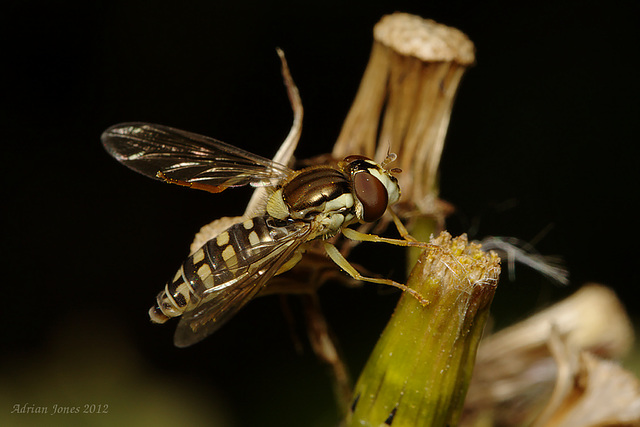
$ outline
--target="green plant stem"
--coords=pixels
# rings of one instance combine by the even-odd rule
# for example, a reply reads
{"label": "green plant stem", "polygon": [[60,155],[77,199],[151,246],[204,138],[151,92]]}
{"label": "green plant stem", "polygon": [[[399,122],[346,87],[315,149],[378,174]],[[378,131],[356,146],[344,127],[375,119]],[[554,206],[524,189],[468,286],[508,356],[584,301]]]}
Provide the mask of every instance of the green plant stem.
{"label": "green plant stem", "polygon": [[[415,221],[410,231],[412,237],[421,242],[429,241],[438,230],[438,221],[434,217],[420,216]],[[410,247],[407,252],[407,272],[409,273],[415,266],[421,254],[424,250],[420,248]]]}
{"label": "green plant stem", "polygon": [[414,298],[406,294],[402,296],[394,313],[370,357],[355,387],[354,402],[346,424],[352,426],[361,425],[427,426],[454,425],[458,420],[471,375],[477,347],[489,312],[489,306],[494,294],[500,269],[497,254],[483,252],[478,245],[468,243],[465,235],[454,239],[444,231],[421,255],[408,280],[408,286],[419,292],[431,302],[425,308]]}

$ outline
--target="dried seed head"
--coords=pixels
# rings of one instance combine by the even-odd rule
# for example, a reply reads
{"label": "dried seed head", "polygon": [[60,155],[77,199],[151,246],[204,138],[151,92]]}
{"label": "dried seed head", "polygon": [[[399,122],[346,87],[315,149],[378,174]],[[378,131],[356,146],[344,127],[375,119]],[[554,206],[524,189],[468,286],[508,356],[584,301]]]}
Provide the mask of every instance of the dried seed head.
{"label": "dried seed head", "polygon": [[387,46],[400,54],[415,57],[425,62],[454,62],[464,65],[471,65],[475,60],[475,48],[466,35],[457,29],[440,24],[432,20],[405,13],[396,13],[382,18],[374,28],[374,38],[379,42]]}
{"label": "dried seed head", "polygon": [[550,345],[558,368],[558,375],[553,392],[545,408],[533,423],[531,427],[555,426],[559,427],[580,426],[640,426],[640,381],[617,363],[601,359],[588,352],[580,352],[556,334],[551,337]]}
{"label": "dried seed head", "polygon": [[[549,399],[551,393],[558,381],[569,381],[561,378],[562,373],[566,374],[568,366],[574,366],[580,353],[586,351],[605,358],[619,358],[628,352],[633,341],[633,332],[631,323],[621,303],[611,290],[603,286],[591,284],[586,286],[568,298],[510,327],[483,339],[478,352],[476,366],[465,404],[465,418],[470,426],[483,413],[491,413],[497,424],[523,425],[536,416]],[[609,406],[610,400],[602,399],[603,409]],[[579,368],[571,368],[574,373]]]}
{"label": "dried seed head", "polygon": [[384,17],[374,28],[374,43],[368,66],[353,104],[333,151],[333,155],[337,158],[356,153],[365,155],[381,162],[389,149],[398,154],[398,166],[404,171],[398,177],[403,193],[402,203],[405,211],[417,210],[424,215],[443,214],[444,204],[438,204],[436,186],[437,172],[450,115],[452,103],[461,77],[468,66],[474,62],[474,45],[460,30],[404,13],[396,13]]}

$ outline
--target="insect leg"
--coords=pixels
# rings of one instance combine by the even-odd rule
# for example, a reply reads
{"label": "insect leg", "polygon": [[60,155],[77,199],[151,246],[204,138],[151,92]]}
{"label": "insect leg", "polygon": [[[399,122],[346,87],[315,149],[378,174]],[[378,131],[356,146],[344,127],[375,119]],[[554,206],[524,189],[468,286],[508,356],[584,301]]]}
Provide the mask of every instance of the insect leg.
{"label": "insect leg", "polygon": [[347,238],[358,241],[379,242],[408,247],[417,247],[426,248],[432,246],[428,243],[418,241],[409,235],[403,236],[406,239],[397,239],[387,238],[376,235],[362,233],[349,228],[342,229],[342,234]]}
{"label": "insect leg", "polygon": [[380,278],[374,278],[362,276],[344,257],[335,246],[327,242],[324,242],[324,248],[329,257],[341,268],[356,280],[388,285],[398,288],[416,298],[421,305],[426,306],[430,302],[416,291],[403,284],[401,284],[390,279]]}
{"label": "insect leg", "polygon": [[404,240],[417,242],[417,240],[412,236],[411,236],[399,217],[398,216],[393,210],[392,208],[389,208],[388,211],[391,216],[396,227],[401,236]]}
{"label": "insect leg", "polygon": [[[409,235],[406,236],[408,240],[387,238],[376,235],[362,233],[352,229],[344,228],[341,233],[347,238],[358,241],[379,242],[391,244],[404,247],[433,248],[441,251],[444,249],[426,242],[419,242]],[[448,258],[452,260],[452,265],[449,265],[443,258],[443,262],[452,273],[458,277],[461,272],[463,276],[468,276],[466,269],[455,256],[449,255]]]}

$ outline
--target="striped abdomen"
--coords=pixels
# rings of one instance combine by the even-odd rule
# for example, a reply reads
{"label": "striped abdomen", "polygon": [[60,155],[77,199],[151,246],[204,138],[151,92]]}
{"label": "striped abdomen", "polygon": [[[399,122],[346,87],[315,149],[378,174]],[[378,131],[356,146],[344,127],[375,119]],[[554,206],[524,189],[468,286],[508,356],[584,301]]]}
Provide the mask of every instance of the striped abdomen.
{"label": "striped abdomen", "polygon": [[279,238],[283,230],[277,227],[272,227],[265,222],[268,217],[258,217],[233,225],[215,238],[210,240],[188,258],[184,262],[174,277],[166,284],[165,289],[158,294],[156,304],[148,311],[152,321],[156,323],[163,323],[170,318],[182,315],[185,311],[190,310],[211,298],[218,292],[235,283],[238,277],[247,271],[251,264],[247,259],[252,253],[251,248],[262,242],[267,243]]}

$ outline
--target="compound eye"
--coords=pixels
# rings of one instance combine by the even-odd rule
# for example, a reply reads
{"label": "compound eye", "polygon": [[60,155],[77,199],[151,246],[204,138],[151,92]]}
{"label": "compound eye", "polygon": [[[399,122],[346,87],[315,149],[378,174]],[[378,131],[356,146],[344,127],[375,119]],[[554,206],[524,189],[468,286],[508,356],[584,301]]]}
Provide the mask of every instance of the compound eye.
{"label": "compound eye", "polygon": [[366,222],[371,222],[376,220],[384,214],[388,204],[388,194],[386,188],[379,179],[365,171],[354,174],[354,187],[355,195],[361,203],[363,208],[362,219]]}

